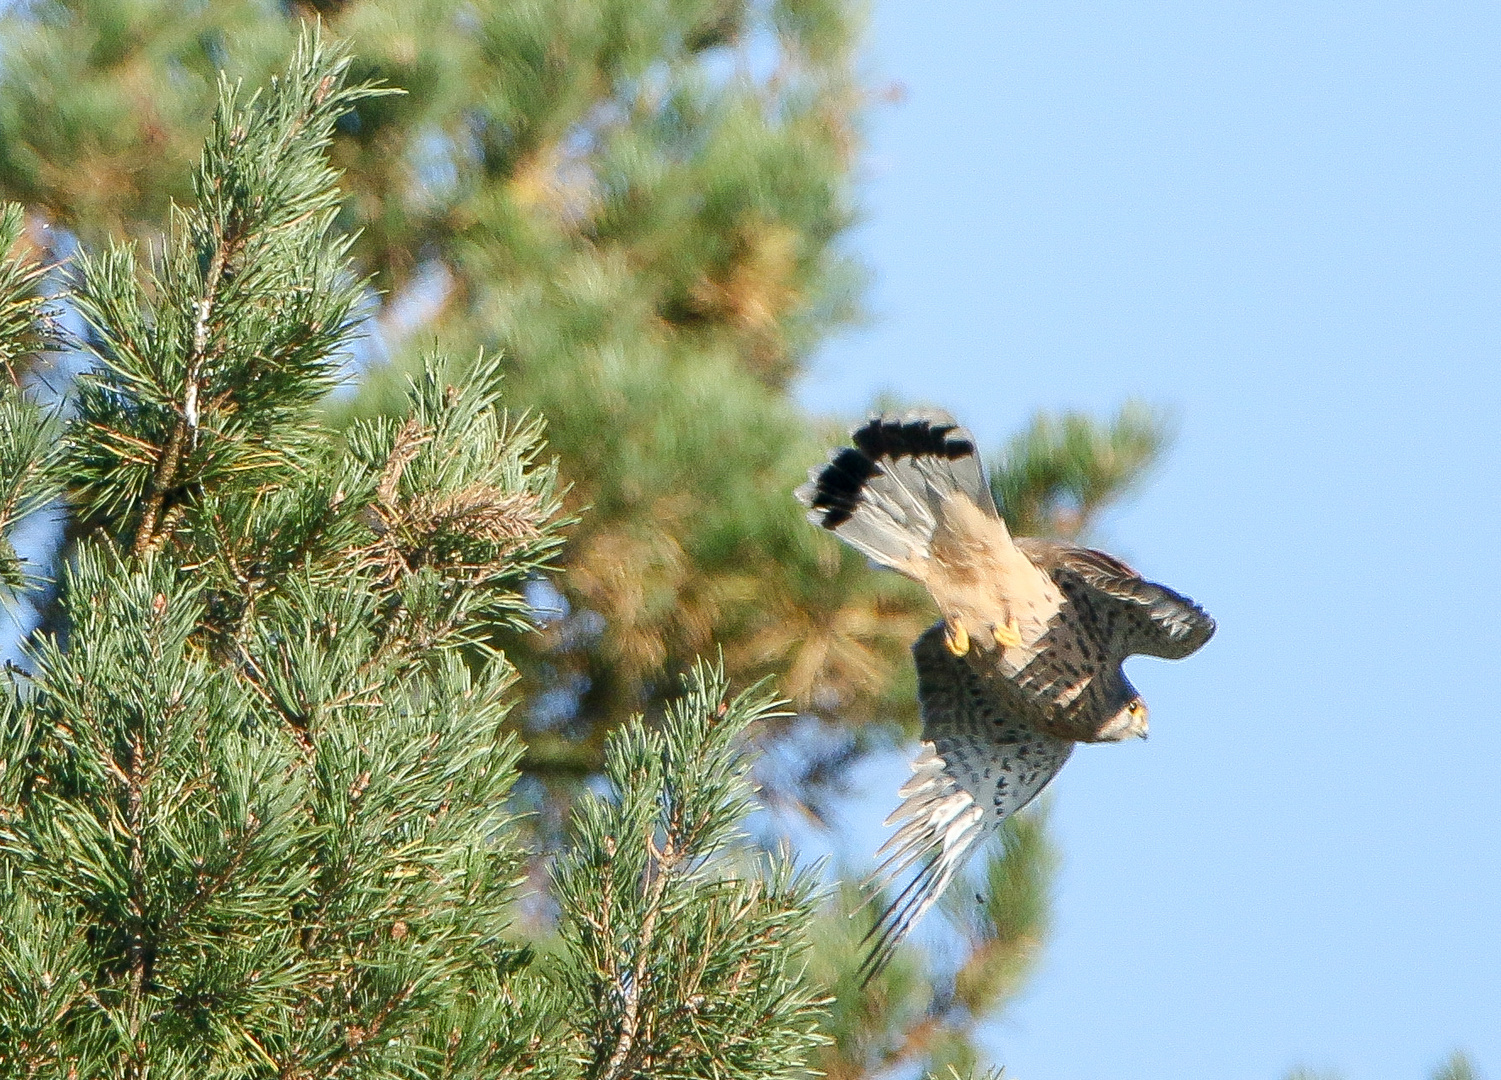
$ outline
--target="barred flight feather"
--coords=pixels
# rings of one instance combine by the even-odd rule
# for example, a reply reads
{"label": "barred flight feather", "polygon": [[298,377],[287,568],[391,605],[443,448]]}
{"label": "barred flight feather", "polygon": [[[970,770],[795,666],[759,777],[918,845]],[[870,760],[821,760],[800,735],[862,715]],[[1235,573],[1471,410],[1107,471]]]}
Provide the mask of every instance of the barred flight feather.
{"label": "barred flight feather", "polygon": [[872,945],[860,971],[867,982],[883,969],[908,931],[937,901],[964,862],[973,843],[982,835],[985,809],[945,773],[945,761],[937,755],[932,743],[924,743],[921,754],[911,765],[914,775],[898,792],[903,801],[884,824],[900,826],[875,854],[886,859],[871,877],[884,891],[917,862],[926,859],[919,871],[883,911],[865,940]]}

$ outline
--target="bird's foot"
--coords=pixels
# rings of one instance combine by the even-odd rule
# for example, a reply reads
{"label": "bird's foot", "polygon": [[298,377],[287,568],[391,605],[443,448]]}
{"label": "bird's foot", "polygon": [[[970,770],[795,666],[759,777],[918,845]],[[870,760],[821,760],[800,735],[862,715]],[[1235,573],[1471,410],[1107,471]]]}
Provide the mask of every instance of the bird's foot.
{"label": "bird's foot", "polygon": [[962,623],[945,623],[945,643],[950,652],[957,657],[964,657],[970,649],[970,639],[966,629]]}
{"label": "bird's foot", "polygon": [[1003,647],[1021,647],[1023,643],[1020,626],[1015,616],[1011,616],[1005,626],[996,626],[992,628],[992,634],[997,644]]}

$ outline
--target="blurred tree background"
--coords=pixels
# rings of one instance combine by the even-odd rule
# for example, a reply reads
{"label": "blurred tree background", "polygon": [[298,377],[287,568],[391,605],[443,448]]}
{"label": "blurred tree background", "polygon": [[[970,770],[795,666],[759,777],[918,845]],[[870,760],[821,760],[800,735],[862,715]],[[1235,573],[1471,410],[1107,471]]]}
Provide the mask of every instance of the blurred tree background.
{"label": "blurred tree background", "polygon": [[[861,269],[840,243],[856,217],[862,126],[883,97],[859,64],[860,8],[849,0],[364,0],[318,3],[22,0],[0,14],[0,196],[25,206],[30,244],[50,263],[114,237],[156,243],[170,203],[190,201],[189,180],[212,115],[218,71],[257,85],[285,63],[303,23],[316,17],[355,54],[354,76],[405,89],[405,95],[364,98],[340,124],[333,151],[346,196],[338,222],[361,274],[366,332],[354,391],[327,404],[346,418],[401,411],[405,374],[436,341],[450,354],[499,356],[509,404],[541,414],[573,524],[552,576],[532,582],[536,634],[495,629],[523,671],[528,703],[510,722],[524,744],[522,792],[548,844],[578,783],[602,770],[606,736],[636,710],[655,716],[694,657],[720,649],[735,685],[771,674],[798,711],[760,734],[768,754],[759,777],[772,806],[820,819],[860,753],[913,736],[917,723],[907,646],[933,616],[923,595],[896,575],[880,574],[804,521],[789,492],[844,434],[847,421],[805,416],[789,391],[822,340],[860,318]],[[962,947],[941,963],[912,945],[882,979],[864,989],[853,978],[864,924],[833,911],[825,921],[811,971],[835,995],[822,1069],[832,1077],[974,1065],[976,1027],[1016,994],[1045,935],[1054,854],[1041,815],[1019,819],[981,873],[985,904],[948,912]],[[1041,417],[991,462],[998,499],[1018,532],[1081,536],[1150,466],[1165,442],[1162,417],[1131,406],[1114,418]],[[838,906],[854,909],[858,891],[846,888]]]}

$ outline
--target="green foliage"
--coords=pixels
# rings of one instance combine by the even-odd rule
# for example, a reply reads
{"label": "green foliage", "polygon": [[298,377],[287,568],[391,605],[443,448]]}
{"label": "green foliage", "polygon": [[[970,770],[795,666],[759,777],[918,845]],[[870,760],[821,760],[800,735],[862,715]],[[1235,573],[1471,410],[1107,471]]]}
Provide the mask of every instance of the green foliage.
{"label": "green foliage", "polygon": [[334,62],[307,46],[300,49],[285,80],[239,107],[234,86],[222,81],[214,130],[194,179],[195,203],[176,210],[166,246],[146,280],[139,281],[132,247],[113,243],[103,255],[79,258],[73,301],[90,328],[95,366],[80,383],[76,417],[69,429],[69,457],[79,467],[71,486],[84,519],[119,518],[125,505],[139,506],[128,541],[137,556],[154,547],[167,523],[205,487],[232,480],[237,486],[269,483],[301,462],[314,407],[334,384],[337,345],[348,336],[357,289],[344,256],[348,243],[329,236],[340,199],[324,153],[335,121],[374,90],[338,88],[347,59]]}
{"label": "green foliage", "polygon": [[755,687],[728,701],[723,669],[698,666],[656,730],[636,720],[611,739],[604,776],[611,795],[586,794],[575,806],[575,848],[560,858],[553,871],[554,894],[560,906],[567,994],[583,1038],[580,1065],[589,1077],[801,1077],[810,1050],[819,1045],[816,1002],[801,976],[806,925],[812,914],[814,884],[784,859],[752,860],[737,829],[752,805],[745,764],[735,749],[747,726],[773,717],[778,703]]}
{"label": "green foliage", "polygon": [[1005,1073],[1004,1067],[977,1071],[971,1068],[962,1072],[956,1067],[951,1066],[944,1074],[928,1073],[929,1080],[1003,1080]]}
{"label": "green foliage", "polygon": [[[0,192],[89,248],[72,269],[91,362],[61,440],[17,391],[0,404],[0,537],[65,483],[81,564],[130,575],[157,559],[178,568],[170,596],[199,612],[183,653],[248,691],[255,731],[281,731],[300,750],[359,764],[333,733],[363,709],[414,709],[460,674],[498,688],[501,649],[534,703],[563,694],[567,708],[520,710],[497,723],[520,738],[521,765],[560,802],[611,767],[612,734],[638,712],[661,720],[678,675],[717,646],[735,684],[774,674],[796,708],[850,732],[773,794],[817,808],[861,751],[916,728],[908,644],[933,616],[921,592],[808,527],[788,493],[845,428],[811,423],[787,392],[819,342],[856,316],[860,271],[843,252],[867,93],[856,77],[859,12],[844,0],[541,0],[363,0],[314,6],[356,59],[299,46],[300,7],[239,0],[187,8],[161,0],[64,0],[10,6],[0,17]],[[868,995],[843,982],[859,961],[847,919],[809,957],[820,986],[839,988],[828,1072],[883,1060],[967,1068],[975,1023],[1000,1011],[1025,972],[1045,927],[1046,861],[1012,852],[1001,861],[1021,877],[990,883],[1006,903],[970,920],[955,972],[932,969],[912,947]],[[1019,530],[1079,535],[1155,456],[1163,429],[1142,413],[1107,426],[1072,417],[1020,440],[997,473],[997,492]],[[449,1070],[480,1070],[506,1001],[565,992],[522,969],[479,976],[438,1013],[455,1016]],[[0,279],[0,350],[18,373],[44,344],[34,267]],[[596,965],[593,984],[567,983],[568,1001],[613,1001],[569,1052],[602,1070],[624,1030],[619,986]],[[363,311],[392,362],[369,371],[354,402],[331,408],[326,397]],[[524,637],[523,584],[543,574],[564,594],[567,615]],[[754,918],[793,920],[805,884],[768,876]],[[82,945],[32,911],[14,913],[56,957]],[[709,1031],[691,1010],[637,1022],[647,1047],[658,1031]],[[64,582],[53,625],[72,649],[82,613]],[[765,1037],[777,1069],[807,1046],[786,1032]],[[256,86],[290,59],[290,74],[265,95],[242,99],[236,78]],[[19,588],[37,575],[0,550],[3,582]],[[57,984],[36,992],[35,1017],[56,1015]],[[792,723],[767,714],[762,738],[791,738]],[[450,1045],[411,1018],[411,1045]],[[791,977],[767,960],[759,995]],[[531,1045],[532,1028],[497,1037],[497,1046]],[[542,461],[540,415],[557,464]]]}
{"label": "green foliage", "polygon": [[966,924],[973,949],[955,978],[954,1000],[973,1016],[980,1017],[998,1010],[1016,994],[1038,959],[1049,922],[1052,888],[1059,858],[1048,837],[1046,809],[1040,809],[1008,819],[1001,832],[1002,853],[986,862],[982,903],[964,905],[960,924]]}
{"label": "green foliage", "polygon": [[1433,1080],[1480,1080],[1480,1074],[1467,1055],[1457,1049],[1446,1062],[1433,1073]]}
{"label": "green foliage", "polygon": [[56,336],[51,324],[51,313],[44,298],[37,292],[47,268],[19,249],[25,232],[25,214],[19,204],[2,204],[0,208],[0,366],[12,382],[16,381],[17,372],[26,368],[32,356],[54,343]]}
{"label": "green foliage", "polygon": [[[55,985],[70,991],[48,1013],[0,1011],[0,1061],[12,1067],[102,1067],[109,1076],[175,1064],[186,1069],[250,1069],[395,1063],[440,1052],[419,1034],[521,956],[501,939],[517,852],[490,839],[505,827],[503,804],[517,750],[502,734],[507,677],[498,665],[475,677],[455,662],[424,680],[386,681],[380,699],[322,705],[302,728],[286,724],[258,687],[193,644],[204,618],[201,593],[163,557],[134,569],[106,551],[85,550],[66,584],[74,630],[67,648],[48,640],[31,651],[32,675],[4,698],[6,826],[0,852],[32,929],[6,935],[7,999],[42,1001]],[[368,656],[327,649],[301,657],[295,675],[335,685]],[[67,945],[58,965],[15,962],[37,938]],[[357,597],[323,597],[327,618],[357,620]]]}
{"label": "green foliage", "polygon": [[1124,497],[1161,456],[1168,440],[1168,423],[1161,414],[1138,404],[1127,404],[1112,421],[1102,422],[1076,412],[1055,416],[1040,413],[1026,431],[1016,436],[990,471],[992,491],[1012,531],[1018,535],[1047,535],[1070,539],[1082,536],[1104,508]]}
{"label": "green foliage", "polygon": [[[379,326],[403,363],[368,380],[356,412],[400,409],[416,326],[460,353],[503,356],[511,401],[547,416],[574,513],[588,507],[560,560],[571,571],[557,579],[575,615],[529,642],[506,640],[535,691],[583,680],[573,739],[537,731],[527,765],[572,778],[597,769],[607,730],[653,700],[694,657],[721,645],[731,670],[744,680],[783,672],[795,703],[855,720],[887,716],[904,699],[888,673],[904,669],[906,644],[923,623],[921,595],[899,583],[871,579],[858,558],[811,538],[786,492],[825,447],[785,391],[814,345],[853,315],[858,273],[836,242],[853,217],[852,170],[866,95],[853,76],[858,18],[846,4],[812,0],[778,4],[549,0],[542,4],[364,1],[324,8],[328,25],[353,43],[360,73],[411,92],[359,100],[334,135],[333,160],[347,171],[343,226],[359,269],[387,295]],[[270,59],[292,47],[294,24],[280,8],[243,0],[182,14],[159,0],[93,0],[15,9],[0,20],[0,187],[89,239],[122,232],[150,238],[201,138],[213,105],[215,68],[260,79]],[[93,467],[141,471],[121,445]],[[239,460],[202,457],[185,462],[184,476]],[[600,617],[610,633],[586,631]]]}
{"label": "green foliage", "polygon": [[46,268],[19,250],[24,228],[24,214],[17,204],[0,205],[0,367],[4,370],[0,380],[0,594],[10,599],[38,584],[37,575],[16,552],[12,541],[18,524],[52,503],[62,489],[57,477],[56,426],[52,417],[42,411],[22,390],[17,373],[27,368],[37,353],[56,343],[57,337],[48,303],[38,292]]}
{"label": "green foliage", "polygon": [[[1467,1055],[1457,1049],[1447,1061],[1432,1073],[1432,1080],[1480,1080],[1480,1074]],[[1285,1080],[1339,1080],[1340,1073],[1334,1071],[1317,1071],[1304,1067],[1299,1067],[1288,1073]]]}
{"label": "green foliage", "polygon": [[[329,130],[365,90],[342,88],[347,61],[310,34],[284,76],[242,105],[227,85],[191,207],[174,212],[173,242],[144,283],[124,247],[84,261],[73,301],[89,316],[88,368],[65,436],[15,483],[20,509],[63,488],[82,513],[77,547],[58,588],[65,635],[37,634],[0,687],[0,1076],[451,1077],[800,1076],[819,1036],[816,1003],[801,976],[814,888],[785,861],[754,857],[738,829],[752,802],[741,747],[746,726],[775,718],[775,702],[755,689],[728,701],[724,671],[702,667],[660,725],[627,724],[606,748],[613,797],[583,800],[555,878],[562,936],[546,961],[512,935],[527,858],[510,797],[521,749],[509,720],[515,671],[487,642],[496,624],[522,625],[521,588],[557,551],[561,508],[553,465],[541,461],[541,423],[501,410],[496,363],[429,361],[408,388],[402,420],[376,417],[332,431],[315,408],[348,334],[352,279],[329,232],[336,176],[322,162]],[[13,321],[9,346],[31,329]]]}
{"label": "green foliage", "polygon": [[[8,884],[0,945],[0,1062],[8,1070],[115,1076],[165,1072],[322,1075],[342,1068],[427,1074],[462,1051],[468,1075],[534,1057],[547,1016],[503,1007],[527,980],[524,949],[503,939],[520,859],[505,806],[520,748],[505,731],[512,675],[502,659],[463,652],[481,620],[517,606],[514,590],[552,548],[552,470],[536,465],[536,426],[511,427],[497,412],[492,379],[445,391],[433,370],[413,390],[413,413],[430,431],[410,453],[397,450],[395,425],[368,424],[345,444],[317,424],[313,406],[347,326],[348,286],[327,229],[336,198],[321,152],[332,122],[362,93],[339,88],[346,60],[308,39],[285,78],[241,108],[227,87],[193,207],[177,214],[175,239],[148,287],[138,283],[124,248],[85,262],[75,302],[90,318],[92,366],[49,474],[63,479],[90,526],[60,587],[68,637],[41,637],[28,648],[29,675],[10,679],[0,706],[5,752],[0,778],[0,871]],[[442,558],[416,545],[430,534],[383,534],[381,522],[452,502],[505,506],[512,532],[500,540],[491,521],[440,524]],[[441,468],[418,465],[429,442],[445,457]]]}
{"label": "green foliage", "polygon": [[866,985],[858,970],[868,944],[863,940],[880,908],[879,900],[866,902],[854,889],[845,889],[835,910],[820,920],[812,977],[832,998],[824,1028],[833,1042],[819,1059],[820,1070],[835,1080],[883,1074],[895,1067],[922,1064],[932,1076],[967,1075],[979,1067],[974,1039],[981,1024],[1002,1014],[1036,961],[1047,930],[1057,855],[1048,839],[1045,808],[1028,811],[1005,822],[998,851],[986,854],[976,869],[979,880],[959,880],[941,905],[949,924],[960,931],[962,944],[956,968],[935,968],[911,943],[899,950],[893,963]]}

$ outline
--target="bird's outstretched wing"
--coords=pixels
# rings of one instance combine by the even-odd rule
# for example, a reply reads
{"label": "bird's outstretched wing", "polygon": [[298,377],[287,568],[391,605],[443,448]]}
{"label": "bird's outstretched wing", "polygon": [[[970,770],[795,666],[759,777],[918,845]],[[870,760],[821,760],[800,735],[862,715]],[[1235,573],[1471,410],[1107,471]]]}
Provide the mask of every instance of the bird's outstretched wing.
{"label": "bird's outstretched wing", "polygon": [[895,895],[867,937],[872,947],[861,969],[867,982],[888,963],[902,939],[943,893],[976,845],[1040,792],[1068,759],[1073,743],[1041,732],[1011,717],[991,686],[946,647],[942,621],[927,630],[913,646],[924,735],[922,751],[912,765],[913,777],[898,791],[903,801],[885,824],[899,827],[876,854],[884,860],[872,877],[886,890],[914,866],[919,869]]}
{"label": "bird's outstretched wing", "polygon": [[1128,566],[1111,556],[1097,550],[1063,545],[1053,545],[1050,561],[1056,560],[1055,578],[1060,576],[1066,592],[1070,583],[1076,583],[1109,602],[1116,617],[1126,620],[1128,631],[1124,639],[1129,652],[1169,659],[1180,659],[1193,653],[1209,640],[1217,627],[1213,618],[1189,598],[1167,587],[1144,579]]}

